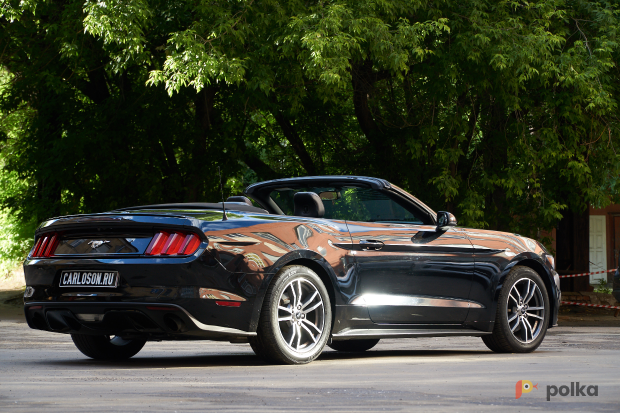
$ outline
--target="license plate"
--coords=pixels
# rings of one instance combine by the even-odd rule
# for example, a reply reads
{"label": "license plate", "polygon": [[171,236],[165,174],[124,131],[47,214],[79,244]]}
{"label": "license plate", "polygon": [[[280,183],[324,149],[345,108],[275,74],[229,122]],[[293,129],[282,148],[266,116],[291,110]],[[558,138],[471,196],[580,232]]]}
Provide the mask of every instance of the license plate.
{"label": "license plate", "polygon": [[119,278],[119,273],[116,271],[92,271],[88,270],[86,271],[62,271],[60,279],[59,287],[104,287],[115,288],[118,286]]}

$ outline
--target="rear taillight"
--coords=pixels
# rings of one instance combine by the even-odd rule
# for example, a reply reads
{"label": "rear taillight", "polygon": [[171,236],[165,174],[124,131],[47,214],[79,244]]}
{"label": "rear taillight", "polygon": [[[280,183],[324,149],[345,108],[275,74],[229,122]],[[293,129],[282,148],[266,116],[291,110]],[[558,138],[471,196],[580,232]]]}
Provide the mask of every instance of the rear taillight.
{"label": "rear taillight", "polygon": [[43,258],[53,256],[55,250],[58,245],[60,238],[57,233],[49,233],[43,235],[39,237],[31,253],[31,257],[36,258]]}
{"label": "rear taillight", "polygon": [[144,255],[155,256],[169,256],[190,255],[194,254],[200,245],[201,241],[196,234],[172,231],[160,231],[154,236],[146,250]]}

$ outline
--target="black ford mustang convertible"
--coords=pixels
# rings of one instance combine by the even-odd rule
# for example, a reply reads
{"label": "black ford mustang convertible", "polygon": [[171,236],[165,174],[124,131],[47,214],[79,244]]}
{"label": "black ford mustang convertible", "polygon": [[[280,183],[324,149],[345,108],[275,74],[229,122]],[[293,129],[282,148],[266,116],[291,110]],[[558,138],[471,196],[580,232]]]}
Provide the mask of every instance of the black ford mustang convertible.
{"label": "black ford mustang convertible", "polygon": [[438,336],[478,336],[495,352],[531,352],[540,345],[548,328],[556,324],[560,295],[558,276],[554,269],[554,260],[540,243],[516,234],[456,227],[456,218],[448,212],[437,213],[406,192],[382,179],[351,176],[321,176],[268,181],[248,186],[244,196],[231,197],[224,203],[165,204],[134,207],[97,214],[59,217],[44,221],[36,231],[35,245],[24,265],[27,288],[24,296],[26,320],[31,328],[69,334],[82,354],[97,359],[124,359],[137,354],[147,341],[172,340],[219,340],[250,343],[257,355],[271,362],[294,364],[311,362],[327,346],[340,351],[365,351],[382,339]]}

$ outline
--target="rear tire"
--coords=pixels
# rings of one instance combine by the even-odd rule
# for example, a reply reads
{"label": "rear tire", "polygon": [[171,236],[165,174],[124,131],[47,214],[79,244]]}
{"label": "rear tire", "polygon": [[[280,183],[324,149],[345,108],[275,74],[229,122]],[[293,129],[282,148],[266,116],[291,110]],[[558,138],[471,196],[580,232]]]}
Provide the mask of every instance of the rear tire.
{"label": "rear tire", "polygon": [[483,336],[482,340],[488,348],[495,352],[504,353],[524,353],[531,352],[537,349],[545,337],[548,326],[551,309],[547,290],[540,276],[531,268],[522,266],[515,266],[507,276],[502,287],[499,297],[495,323],[492,334]]}
{"label": "rear tire", "polygon": [[334,350],[342,352],[361,352],[366,351],[374,347],[381,339],[363,339],[360,340],[335,341],[327,345]]}
{"label": "rear tire", "polygon": [[331,333],[332,310],[328,293],[323,283],[317,274],[307,267],[295,265],[285,267],[278,273],[266,292],[257,329],[257,336],[250,338],[251,347],[258,356],[269,362],[281,364],[306,364],[317,358],[322,351]]}
{"label": "rear tire", "polygon": [[86,356],[98,360],[121,360],[128,359],[134,356],[144,347],[146,340],[126,340],[116,336],[101,336],[77,334],[71,334],[72,339],[76,347]]}

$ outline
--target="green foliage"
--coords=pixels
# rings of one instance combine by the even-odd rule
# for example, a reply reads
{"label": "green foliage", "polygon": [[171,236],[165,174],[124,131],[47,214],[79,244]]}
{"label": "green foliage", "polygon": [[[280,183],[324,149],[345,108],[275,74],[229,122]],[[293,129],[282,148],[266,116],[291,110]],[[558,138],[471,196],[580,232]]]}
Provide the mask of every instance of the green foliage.
{"label": "green foliage", "polygon": [[607,287],[607,280],[602,278],[600,279],[599,280],[598,287],[594,288],[594,292],[598,293],[607,294],[612,294],[613,290],[612,289]]}
{"label": "green foliage", "polygon": [[[5,209],[0,212],[0,279],[21,264],[21,263],[32,246],[34,229],[38,223],[34,219],[26,217],[19,219],[13,210]],[[29,181],[20,179],[17,173],[5,170],[5,157],[15,156],[11,152],[13,142],[20,139],[20,133],[30,122],[35,113],[25,105],[20,105],[11,113],[0,112],[0,162],[0,195],[1,199],[12,196],[17,197],[28,189]],[[0,69],[0,91],[4,90],[13,79],[12,75]]]}
{"label": "green foliage", "polygon": [[[38,224],[35,220],[26,218],[18,219],[16,214],[11,210],[7,209],[0,212],[0,279],[6,275],[23,261],[32,246],[34,238],[33,234],[35,229]],[[17,178],[17,174],[0,170],[0,188],[2,188],[2,196],[6,196],[12,194],[16,194],[26,189],[27,184]],[[0,152],[0,165],[3,166],[2,157],[3,153]],[[6,119],[6,124],[10,124],[12,119]],[[11,130],[8,134],[9,140],[13,134]]]}
{"label": "green foliage", "polygon": [[[151,64],[150,54],[147,48],[147,40],[145,33],[149,28],[153,14],[147,0],[118,0],[94,1],[84,2],[84,31],[95,35],[103,39],[105,49],[109,54],[110,60],[108,64],[109,68],[112,72],[117,73],[129,68],[132,62],[138,61],[144,64]],[[119,43],[122,48],[107,47],[115,43]]]}
{"label": "green foliage", "polygon": [[38,223],[34,221],[24,222],[17,220],[9,211],[0,213],[0,278],[2,278],[22,263],[33,245],[33,234]]}
{"label": "green foliage", "polygon": [[218,166],[223,169],[226,196],[257,180],[311,174],[356,174],[382,177],[415,194],[435,209],[455,212],[461,224],[516,232],[538,238],[541,231],[553,228],[564,212],[619,202],[618,107],[619,1],[554,0],[516,1],[476,0],[336,0],[316,2],[261,0],[207,1],[138,0],[116,1],[12,1],[4,2],[0,22],[0,63],[13,77],[0,92],[0,112],[9,115],[29,113],[3,144],[4,171],[22,183],[16,190],[1,192],[2,204],[18,214],[22,222],[58,214],[100,211],[133,204],[169,201],[219,200]]}

